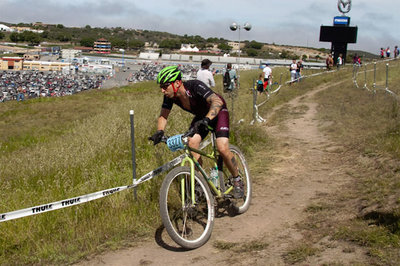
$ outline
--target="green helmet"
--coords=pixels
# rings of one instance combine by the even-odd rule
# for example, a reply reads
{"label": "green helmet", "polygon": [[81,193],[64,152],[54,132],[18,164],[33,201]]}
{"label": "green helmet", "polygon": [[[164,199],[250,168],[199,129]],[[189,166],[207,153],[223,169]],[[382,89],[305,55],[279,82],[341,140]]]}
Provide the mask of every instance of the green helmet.
{"label": "green helmet", "polygon": [[158,84],[162,84],[170,82],[173,82],[177,80],[180,80],[182,75],[180,70],[179,70],[177,66],[169,66],[164,68],[163,68],[159,73],[157,77],[157,82]]}

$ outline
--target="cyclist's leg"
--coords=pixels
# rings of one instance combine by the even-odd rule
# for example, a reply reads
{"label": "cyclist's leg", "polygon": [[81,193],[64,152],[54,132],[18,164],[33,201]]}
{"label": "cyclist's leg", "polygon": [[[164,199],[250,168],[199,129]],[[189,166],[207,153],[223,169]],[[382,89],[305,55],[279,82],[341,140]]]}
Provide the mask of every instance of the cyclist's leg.
{"label": "cyclist's leg", "polygon": [[230,150],[229,145],[229,139],[226,137],[219,137],[216,139],[216,143],[217,149],[222,157],[225,164],[232,175],[234,177],[238,176],[238,166],[236,161],[235,158]]}
{"label": "cyclist's leg", "polygon": [[217,149],[222,157],[225,164],[227,166],[233,177],[235,177],[238,175],[238,171],[237,164],[234,157],[229,148],[229,114],[228,109],[224,108],[219,111],[217,124],[215,128],[216,134],[216,143]]}
{"label": "cyclist's leg", "polygon": [[[201,132],[194,134],[194,136],[190,138],[189,139],[189,146],[193,148],[198,149],[202,140],[203,139],[207,136],[208,132],[209,131],[201,131]],[[191,129],[193,128],[196,122],[204,118],[200,117],[194,117],[191,123],[190,128]],[[201,159],[199,154],[192,152],[192,154],[196,160],[198,160],[201,165]]]}
{"label": "cyclist's leg", "polygon": [[[202,139],[200,135],[196,133],[194,136],[189,139],[189,146],[193,148],[198,149],[200,145],[200,143]],[[199,160],[200,156],[199,154],[192,152],[193,155],[196,160]]]}

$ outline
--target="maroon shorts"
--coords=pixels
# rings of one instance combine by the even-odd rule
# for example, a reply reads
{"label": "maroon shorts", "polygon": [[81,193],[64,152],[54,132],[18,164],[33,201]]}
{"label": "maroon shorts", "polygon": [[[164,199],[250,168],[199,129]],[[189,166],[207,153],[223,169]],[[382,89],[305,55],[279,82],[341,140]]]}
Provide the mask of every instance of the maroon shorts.
{"label": "maroon shorts", "polygon": [[[210,122],[209,126],[213,128],[213,130],[216,134],[216,137],[225,137],[229,138],[229,113],[225,105],[224,105],[216,117],[212,120]],[[194,119],[192,120],[190,128],[192,128],[196,122],[204,118],[202,117],[194,117]],[[207,136],[208,132],[207,130],[203,130],[198,133],[200,134],[202,139],[203,139]]]}

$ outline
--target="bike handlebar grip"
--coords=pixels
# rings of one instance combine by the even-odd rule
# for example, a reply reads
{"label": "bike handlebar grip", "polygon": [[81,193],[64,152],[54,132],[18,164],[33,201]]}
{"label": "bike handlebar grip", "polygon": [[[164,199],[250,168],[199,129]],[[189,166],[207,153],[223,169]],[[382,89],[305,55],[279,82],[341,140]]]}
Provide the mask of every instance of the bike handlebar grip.
{"label": "bike handlebar grip", "polygon": [[182,138],[183,134],[178,134],[180,135],[171,136],[173,137],[168,138],[167,143],[168,148],[172,151],[177,151],[185,148],[184,147],[182,140]]}

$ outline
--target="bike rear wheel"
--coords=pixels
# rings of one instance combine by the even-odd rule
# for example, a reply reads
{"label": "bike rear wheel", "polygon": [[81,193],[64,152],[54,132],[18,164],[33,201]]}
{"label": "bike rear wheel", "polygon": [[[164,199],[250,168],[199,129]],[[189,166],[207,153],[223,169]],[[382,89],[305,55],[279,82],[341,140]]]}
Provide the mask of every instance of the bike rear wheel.
{"label": "bike rear wheel", "polygon": [[161,186],[159,202],[162,221],[165,228],[172,240],[181,246],[188,249],[195,249],[205,244],[211,236],[214,220],[215,211],[214,206],[214,199],[207,183],[199,173],[195,171],[195,182],[194,186],[195,202],[194,206],[192,203],[191,172],[189,167],[177,167],[168,173]]}
{"label": "bike rear wheel", "polygon": [[[241,214],[245,212],[249,209],[251,201],[252,191],[252,183],[250,174],[248,166],[244,156],[240,149],[233,145],[228,146],[233,154],[235,159],[238,166],[239,174],[241,177],[244,184],[244,193],[243,197],[239,198],[234,198],[233,195],[228,195],[232,203],[232,207],[235,214]],[[220,172],[220,177],[224,182],[224,188],[228,189],[228,188],[232,186],[232,176],[225,164],[223,167],[223,171]]]}

